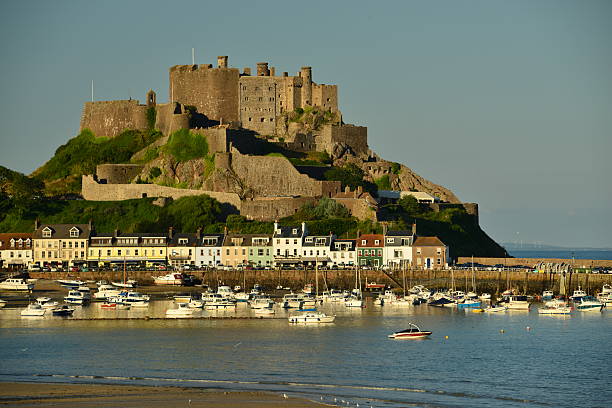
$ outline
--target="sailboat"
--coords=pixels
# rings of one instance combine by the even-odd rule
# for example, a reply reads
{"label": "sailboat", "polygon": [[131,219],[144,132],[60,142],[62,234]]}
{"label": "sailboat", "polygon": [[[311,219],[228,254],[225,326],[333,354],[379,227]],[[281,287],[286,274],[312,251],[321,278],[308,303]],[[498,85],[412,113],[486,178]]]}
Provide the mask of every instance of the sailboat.
{"label": "sailboat", "polygon": [[363,306],[362,294],[361,290],[360,279],[358,278],[359,274],[359,270],[356,264],[355,273],[355,288],[349,297],[345,299],[345,306],[350,307],[358,308],[362,308]]}
{"label": "sailboat", "polygon": [[137,286],[137,282],[134,280],[125,280],[127,279],[126,270],[126,260],[124,255],[123,272],[123,281],[121,282],[111,282],[112,285],[116,287],[127,288],[134,288]]}

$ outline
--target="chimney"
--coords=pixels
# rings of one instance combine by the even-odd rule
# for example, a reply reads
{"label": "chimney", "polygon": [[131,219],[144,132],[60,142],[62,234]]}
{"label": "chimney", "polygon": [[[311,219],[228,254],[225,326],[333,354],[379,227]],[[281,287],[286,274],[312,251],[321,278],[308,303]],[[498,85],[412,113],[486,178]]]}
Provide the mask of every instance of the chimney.
{"label": "chimney", "polygon": [[40,226],[40,223],[38,218],[35,219],[34,227],[34,231],[38,230]]}
{"label": "chimney", "polygon": [[115,229],[113,233],[113,238],[117,238],[118,234],[119,234],[119,230],[117,229]]}
{"label": "chimney", "polygon": [[348,185],[346,186],[345,187],[344,192],[347,193],[351,192],[350,191],[350,187]]}
{"label": "chimney", "polygon": [[383,231],[383,236],[386,236],[387,234],[387,223],[382,223]]}
{"label": "chimney", "polygon": [[271,67],[269,71],[269,75],[271,76],[275,76],[275,67]]}
{"label": "chimney", "polygon": [[412,232],[413,236],[416,236],[417,227],[416,222],[416,220],[412,225]]}
{"label": "chimney", "polygon": [[198,227],[196,233],[196,237],[198,241],[200,241],[202,233],[202,228],[200,227]]}
{"label": "chimney", "polygon": [[171,241],[173,238],[174,233],[173,228],[173,226],[170,226],[168,230],[168,236]]}
{"label": "chimney", "polygon": [[301,223],[302,235],[305,236],[307,235],[306,230],[306,223],[304,222]]}

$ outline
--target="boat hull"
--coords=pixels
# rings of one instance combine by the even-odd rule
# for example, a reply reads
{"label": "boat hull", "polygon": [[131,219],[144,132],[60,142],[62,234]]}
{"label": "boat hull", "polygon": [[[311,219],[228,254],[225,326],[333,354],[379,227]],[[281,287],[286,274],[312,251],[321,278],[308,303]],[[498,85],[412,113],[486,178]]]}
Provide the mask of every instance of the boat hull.
{"label": "boat hull", "polygon": [[419,332],[415,333],[395,333],[391,335],[388,336],[389,338],[401,340],[408,339],[420,339],[425,338],[431,335],[433,333],[431,332]]}

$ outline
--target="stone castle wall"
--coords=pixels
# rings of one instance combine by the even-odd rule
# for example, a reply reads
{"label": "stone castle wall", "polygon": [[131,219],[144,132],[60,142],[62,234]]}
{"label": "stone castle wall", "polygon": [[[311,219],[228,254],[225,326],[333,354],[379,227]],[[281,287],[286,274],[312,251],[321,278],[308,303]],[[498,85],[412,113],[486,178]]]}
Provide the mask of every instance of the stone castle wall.
{"label": "stone castle wall", "polygon": [[220,127],[208,128],[204,128],[192,129],[190,133],[199,134],[205,136],[208,144],[209,150],[209,154],[220,153],[224,153],[228,152],[228,141],[229,141],[227,129],[225,126],[218,126]]}
{"label": "stone castle wall", "polygon": [[234,68],[213,68],[209,65],[178,65],[170,68],[169,72],[170,88],[169,93],[171,100],[186,105],[196,106],[198,112],[204,114],[211,120],[227,122],[238,122],[238,92],[239,70]]}
{"label": "stone castle wall", "polygon": [[129,183],[142,172],[143,167],[142,165],[128,164],[104,164],[96,166],[96,171],[97,179],[103,184],[127,184]]}
{"label": "stone castle wall", "polygon": [[337,181],[318,181],[298,172],[292,164],[285,157],[243,155],[234,148],[231,153],[231,166],[235,172],[248,186],[252,188],[257,196],[285,196],[330,197],[341,191],[341,183]]}
{"label": "stone castle wall", "polygon": [[155,128],[161,131],[165,135],[169,135],[174,132],[181,129],[190,129],[190,114],[184,110],[184,107],[177,103],[167,103],[167,104],[156,105],[156,119]]}
{"label": "stone castle wall", "polygon": [[317,150],[322,151],[326,151],[333,156],[334,152],[334,147],[338,144],[343,144],[349,146],[357,156],[361,156],[368,155],[369,149],[367,141],[367,127],[349,125],[343,124],[345,125],[326,125],[321,129],[320,133],[317,137]]}
{"label": "stone castle wall", "polygon": [[276,198],[262,198],[251,200],[246,200],[242,201],[241,214],[251,220],[268,221],[272,221],[293,215],[304,205],[308,203],[315,203],[317,200],[311,197],[306,197],[286,198],[278,197]]}
{"label": "stone castle wall", "polygon": [[188,196],[207,195],[223,203],[231,204],[239,210],[241,205],[239,196],[234,193],[217,192],[200,190],[175,188],[151,184],[99,184],[92,175],[84,175],[82,178],[82,195],[85,200],[94,201],[115,201],[153,197],[167,197],[175,199]]}
{"label": "stone castle wall", "polygon": [[140,105],[137,100],[117,100],[115,101],[104,101],[86,102],[83,109],[80,126],[80,131],[86,129],[90,129],[96,137],[113,137],[128,129],[144,129],[147,127],[146,114],[147,105]]}

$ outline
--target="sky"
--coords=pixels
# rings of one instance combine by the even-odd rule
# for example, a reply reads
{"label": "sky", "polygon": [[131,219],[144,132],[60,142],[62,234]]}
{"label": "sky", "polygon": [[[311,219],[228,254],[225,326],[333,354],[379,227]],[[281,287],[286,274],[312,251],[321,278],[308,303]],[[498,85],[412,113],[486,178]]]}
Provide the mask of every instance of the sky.
{"label": "sky", "polygon": [[24,1],[0,3],[0,165],[29,174],[52,156],[56,148],[77,134],[83,103],[91,98],[91,80],[96,101],[133,98],[144,102],[147,89],[154,88],[161,103],[168,100],[168,67],[190,63],[193,46],[196,62],[216,64],[217,55],[229,55],[229,65],[240,68],[266,61],[278,71],[297,72],[301,66],[312,66],[314,82],[339,85],[339,104],[345,122],[368,127],[369,146],[383,158],[405,164],[420,175],[452,190],[462,201],[479,203],[481,227],[497,242],[534,242],[571,247],[612,247],[612,67],[612,1],[548,0],[308,1],[102,1]]}

